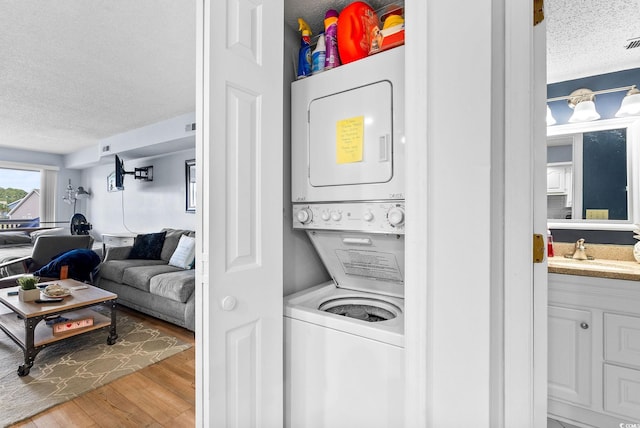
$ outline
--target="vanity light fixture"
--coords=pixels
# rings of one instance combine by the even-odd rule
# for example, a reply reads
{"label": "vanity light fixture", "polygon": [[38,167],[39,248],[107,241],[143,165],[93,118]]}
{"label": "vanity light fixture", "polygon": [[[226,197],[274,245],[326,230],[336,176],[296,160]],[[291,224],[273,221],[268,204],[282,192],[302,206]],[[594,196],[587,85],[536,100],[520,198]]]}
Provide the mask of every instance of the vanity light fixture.
{"label": "vanity light fixture", "polygon": [[[548,98],[546,103],[563,100],[567,100],[570,107],[574,109],[574,113],[569,120],[570,123],[592,121],[600,118],[600,114],[596,111],[595,102],[596,95],[600,94],[627,91],[627,94],[622,101],[620,109],[615,116],[622,117],[640,115],[640,91],[634,85],[595,91],[585,88],[575,90],[570,95]],[[547,104],[547,126],[551,125],[556,122],[549,110],[550,110]]]}
{"label": "vanity light fixture", "polygon": [[615,115],[617,117],[624,117],[631,116],[640,115],[640,89],[639,91],[634,84],[629,90],[624,98],[618,111]]}
{"label": "vanity light fixture", "polygon": [[569,121],[571,123],[592,121],[599,119],[600,115],[596,110],[594,101],[595,99],[595,94],[591,89],[582,88],[572,92],[569,97],[568,102],[569,106],[575,110]]}
{"label": "vanity light fixture", "polygon": [[79,186],[76,191],[75,197],[78,199],[85,199],[90,197],[90,193],[85,190],[82,186]]}

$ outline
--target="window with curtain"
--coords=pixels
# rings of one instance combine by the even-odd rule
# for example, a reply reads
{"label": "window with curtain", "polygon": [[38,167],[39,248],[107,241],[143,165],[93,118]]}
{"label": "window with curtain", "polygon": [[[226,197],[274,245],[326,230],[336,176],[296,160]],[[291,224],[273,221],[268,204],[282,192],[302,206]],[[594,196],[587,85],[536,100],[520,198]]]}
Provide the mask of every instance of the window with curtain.
{"label": "window with curtain", "polygon": [[33,227],[46,226],[46,222],[55,222],[57,177],[58,173],[57,167],[51,167],[14,163],[0,162],[0,229],[23,227]]}

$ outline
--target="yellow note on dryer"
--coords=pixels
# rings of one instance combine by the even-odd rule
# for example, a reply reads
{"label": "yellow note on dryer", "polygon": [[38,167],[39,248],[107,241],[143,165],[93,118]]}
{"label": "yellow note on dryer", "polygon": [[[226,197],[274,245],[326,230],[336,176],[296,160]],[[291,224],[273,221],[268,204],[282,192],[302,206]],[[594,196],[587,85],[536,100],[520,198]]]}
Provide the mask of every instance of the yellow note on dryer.
{"label": "yellow note on dryer", "polygon": [[336,125],[336,163],[341,164],[359,162],[363,160],[364,125],[364,116],[360,116],[338,121]]}

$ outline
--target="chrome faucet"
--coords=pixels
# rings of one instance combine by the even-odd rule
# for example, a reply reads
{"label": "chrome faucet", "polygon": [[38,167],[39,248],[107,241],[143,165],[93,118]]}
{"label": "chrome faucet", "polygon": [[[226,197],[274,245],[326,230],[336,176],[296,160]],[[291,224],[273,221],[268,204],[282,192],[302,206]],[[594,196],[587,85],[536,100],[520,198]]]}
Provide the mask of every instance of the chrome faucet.
{"label": "chrome faucet", "polygon": [[588,260],[589,258],[586,254],[584,243],[585,241],[584,239],[580,239],[576,242],[575,246],[575,250],[572,256],[573,259],[580,260]]}

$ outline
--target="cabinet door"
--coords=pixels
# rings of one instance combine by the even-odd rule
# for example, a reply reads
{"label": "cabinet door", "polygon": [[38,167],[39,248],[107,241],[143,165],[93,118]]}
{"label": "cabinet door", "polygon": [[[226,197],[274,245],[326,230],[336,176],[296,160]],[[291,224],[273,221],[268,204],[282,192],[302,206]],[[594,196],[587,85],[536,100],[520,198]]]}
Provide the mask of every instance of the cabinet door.
{"label": "cabinet door", "polygon": [[562,193],[566,193],[565,176],[565,167],[547,167],[547,193],[555,194]]}
{"label": "cabinet door", "polygon": [[549,306],[548,315],[548,393],[549,397],[587,406],[591,404],[590,394],[591,390],[591,345],[592,341],[591,326],[592,316],[589,310],[578,310],[555,306]]}
{"label": "cabinet door", "polygon": [[[635,366],[640,366],[640,317],[606,313],[604,314],[605,338],[605,359],[608,361],[621,364]],[[640,405],[640,400],[637,401]]]}
{"label": "cabinet door", "polygon": [[607,412],[610,412],[628,417],[635,421],[640,419],[640,371],[608,364],[604,364],[604,386],[605,390],[604,401],[604,407]]}

